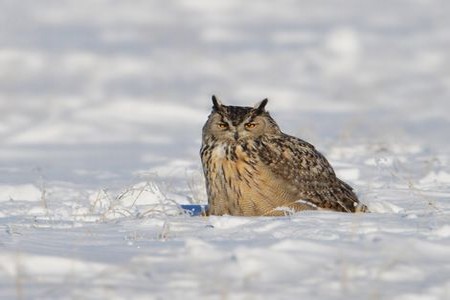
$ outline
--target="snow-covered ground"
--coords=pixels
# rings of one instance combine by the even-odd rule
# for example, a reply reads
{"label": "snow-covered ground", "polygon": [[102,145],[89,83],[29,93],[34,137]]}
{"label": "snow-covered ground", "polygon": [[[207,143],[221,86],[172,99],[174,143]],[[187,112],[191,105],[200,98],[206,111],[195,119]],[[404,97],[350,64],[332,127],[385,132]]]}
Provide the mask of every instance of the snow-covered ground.
{"label": "snow-covered ground", "polygon": [[[209,1],[42,0],[4,1],[0,1],[0,218],[0,299],[399,299],[406,300],[450,299],[450,30],[448,0],[368,1],[353,0]],[[211,109],[210,95],[215,92],[226,104],[251,105],[268,96],[268,108],[284,131],[312,142],[329,159],[339,176],[355,187],[361,200],[372,210],[371,214],[358,215],[327,212],[302,212],[283,218],[193,217],[181,213],[178,204],[206,203],[199,157],[201,127]]]}

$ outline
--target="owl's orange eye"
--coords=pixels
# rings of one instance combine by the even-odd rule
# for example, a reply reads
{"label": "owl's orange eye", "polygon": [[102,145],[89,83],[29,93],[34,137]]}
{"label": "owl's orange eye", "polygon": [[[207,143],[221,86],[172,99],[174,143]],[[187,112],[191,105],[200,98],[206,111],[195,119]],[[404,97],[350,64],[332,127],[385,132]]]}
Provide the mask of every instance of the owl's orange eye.
{"label": "owl's orange eye", "polygon": [[228,128],[228,124],[226,123],[219,123],[218,126],[220,129],[224,129]]}
{"label": "owl's orange eye", "polygon": [[255,123],[249,123],[245,124],[245,126],[247,129],[251,129],[256,127],[257,124]]}

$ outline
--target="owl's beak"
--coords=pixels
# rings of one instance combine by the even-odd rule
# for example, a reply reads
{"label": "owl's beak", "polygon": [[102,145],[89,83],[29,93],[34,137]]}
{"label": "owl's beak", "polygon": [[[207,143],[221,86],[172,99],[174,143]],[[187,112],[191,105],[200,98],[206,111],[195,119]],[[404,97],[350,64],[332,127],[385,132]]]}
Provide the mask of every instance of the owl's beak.
{"label": "owl's beak", "polygon": [[239,138],[239,133],[237,131],[234,133],[234,137],[237,142]]}

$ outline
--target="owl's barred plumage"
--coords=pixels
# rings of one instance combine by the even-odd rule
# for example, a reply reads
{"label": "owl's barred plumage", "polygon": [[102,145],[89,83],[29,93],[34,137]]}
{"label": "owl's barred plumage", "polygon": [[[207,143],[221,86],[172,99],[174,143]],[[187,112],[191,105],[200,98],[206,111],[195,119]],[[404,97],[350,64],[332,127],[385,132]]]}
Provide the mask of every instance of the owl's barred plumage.
{"label": "owl's barred plumage", "polygon": [[283,133],[265,108],[269,100],[265,99],[254,107],[225,106],[213,95],[213,109],[203,128],[201,155],[207,190],[209,214],[214,215],[271,216],[284,215],[292,211],[324,209],[345,212],[365,212],[368,208],[360,202],[350,186],[336,177],[334,170],[324,156],[310,144],[298,138]]}

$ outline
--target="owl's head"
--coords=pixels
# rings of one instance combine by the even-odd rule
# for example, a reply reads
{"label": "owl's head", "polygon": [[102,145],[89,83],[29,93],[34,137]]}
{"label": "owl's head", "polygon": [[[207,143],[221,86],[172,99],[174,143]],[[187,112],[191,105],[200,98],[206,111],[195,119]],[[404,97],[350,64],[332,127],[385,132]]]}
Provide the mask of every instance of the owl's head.
{"label": "owl's head", "polygon": [[256,138],[266,134],[276,134],[280,132],[279,127],[270,115],[265,109],[269,99],[265,99],[258,103],[253,107],[229,106],[223,105],[213,94],[212,99],[213,105],[211,114],[210,114],[206,123],[203,128],[203,136],[208,137],[212,136],[219,140],[227,140],[227,142],[238,142],[243,140]]}

